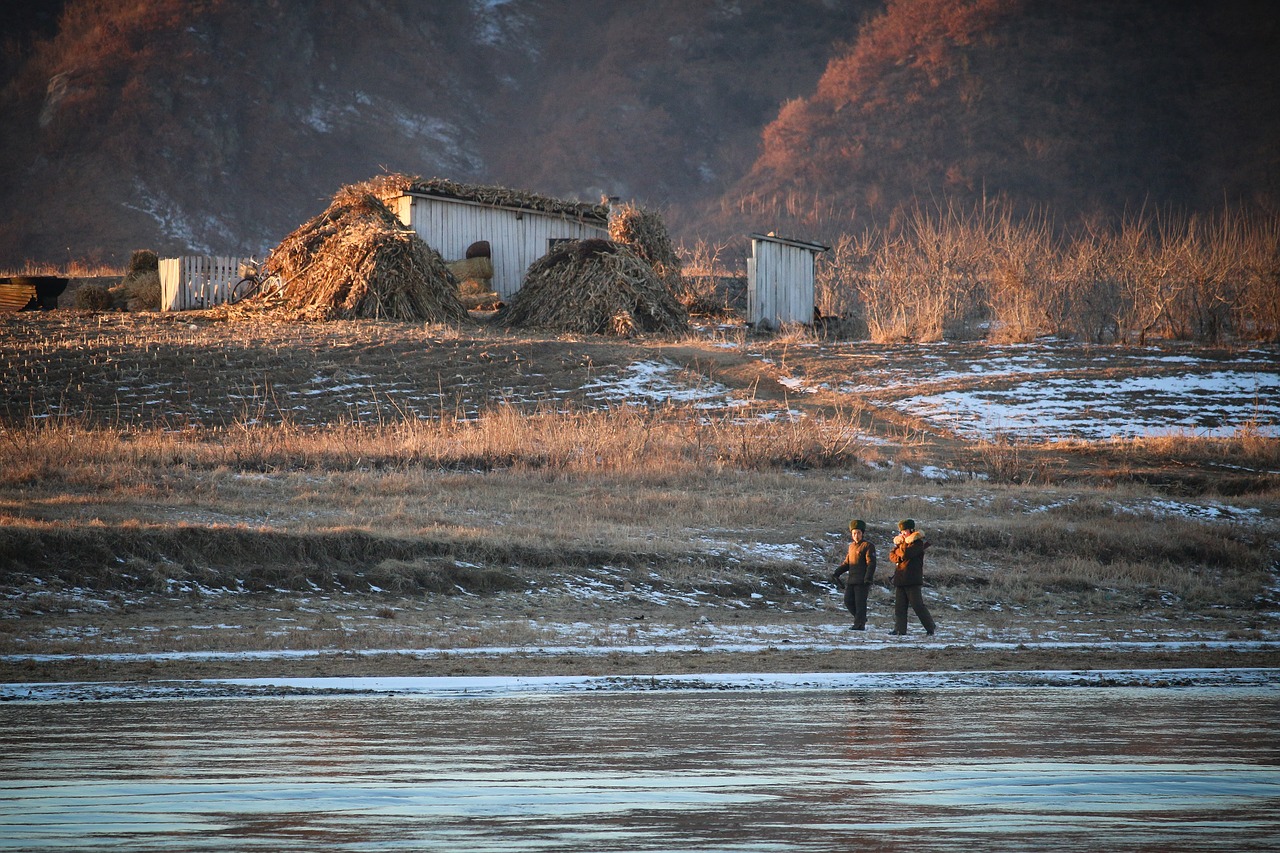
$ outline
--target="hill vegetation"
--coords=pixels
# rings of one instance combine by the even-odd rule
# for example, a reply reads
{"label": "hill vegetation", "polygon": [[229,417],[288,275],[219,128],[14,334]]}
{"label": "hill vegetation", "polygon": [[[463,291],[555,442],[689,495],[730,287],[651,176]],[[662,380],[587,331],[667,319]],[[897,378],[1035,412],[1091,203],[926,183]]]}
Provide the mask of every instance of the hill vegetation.
{"label": "hill vegetation", "polygon": [[983,199],[1007,199],[1020,212],[1052,213],[1062,220],[1107,217],[1151,207],[1202,211],[1225,203],[1274,205],[1279,190],[1280,100],[1266,90],[1280,55],[1280,32],[1262,4],[1178,2],[1039,3],[1020,0],[896,0],[862,29],[857,39],[831,61],[812,94],[789,101],[763,132],[763,153],[726,201],[727,218],[755,213],[831,234],[854,220],[882,224],[922,203],[972,204]]}
{"label": "hill vegetation", "polygon": [[0,263],[125,260],[139,246],[162,252],[260,253],[319,211],[335,188],[386,170],[500,184],[588,202],[611,195],[662,210],[680,243],[779,228],[824,240],[899,221],[921,203],[969,205],[1000,198],[1018,214],[1050,212],[1057,222],[1118,220],[1126,210],[1220,211],[1224,204],[1273,210],[1280,195],[1280,102],[1273,89],[1280,53],[1280,17],[1262,0],[1050,3],[1025,0],[916,0],[771,3],[766,0],[657,0],[643,4],[512,0],[506,3],[288,0],[249,5],[223,0],[66,0],[55,26],[47,13],[12,17],[28,38],[8,39],[2,94]]}

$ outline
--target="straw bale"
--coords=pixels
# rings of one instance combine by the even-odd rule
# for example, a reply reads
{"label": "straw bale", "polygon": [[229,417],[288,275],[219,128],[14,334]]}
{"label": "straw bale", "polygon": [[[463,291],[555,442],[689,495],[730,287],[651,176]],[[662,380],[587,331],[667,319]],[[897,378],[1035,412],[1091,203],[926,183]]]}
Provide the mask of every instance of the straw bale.
{"label": "straw bale", "polygon": [[491,288],[488,283],[480,280],[470,279],[459,282],[459,294],[463,296],[490,292]]}
{"label": "straw bale", "polygon": [[492,280],[494,271],[492,261],[490,257],[479,256],[452,262],[448,264],[450,270],[460,282],[469,282],[474,281],[487,283]]}
{"label": "straw bale", "polygon": [[307,318],[324,319],[377,318],[459,324],[468,317],[457,295],[457,282],[442,258],[411,230],[404,227],[382,200],[398,193],[406,178],[393,175],[341,188],[327,209],[295,230],[271,252],[263,266],[281,277],[284,284],[282,307],[294,309]]}
{"label": "straw bale", "polygon": [[610,240],[589,239],[562,243],[529,266],[520,292],[499,313],[497,320],[505,325],[515,327],[529,326],[576,333],[628,335],[638,332],[682,332],[688,329],[687,315],[647,263],[626,246]]}
{"label": "straw bale", "polygon": [[661,216],[655,212],[643,209],[632,203],[627,203],[613,209],[609,222],[609,232],[611,239],[628,247],[651,266],[658,277],[672,294],[679,294],[685,290],[681,262],[670,239],[669,233]]}

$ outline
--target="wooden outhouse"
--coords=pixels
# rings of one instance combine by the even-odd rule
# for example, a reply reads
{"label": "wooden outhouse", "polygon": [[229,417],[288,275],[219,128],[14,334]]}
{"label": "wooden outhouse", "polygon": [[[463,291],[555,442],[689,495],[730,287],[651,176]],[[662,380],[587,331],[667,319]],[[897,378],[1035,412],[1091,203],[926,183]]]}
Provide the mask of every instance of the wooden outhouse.
{"label": "wooden outhouse", "polygon": [[815,243],[769,235],[750,234],[752,253],[747,262],[748,322],[758,327],[776,329],[783,323],[812,324],[814,317],[814,278],[816,257],[831,247]]}
{"label": "wooden outhouse", "polygon": [[394,213],[447,261],[463,259],[469,246],[487,240],[493,267],[492,287],[504,299],[519,290],[527,267],[560,241],[608,237],[608,205],[571,202],[498,187],[476,187],[436,178],[414,183],[401,195],[388,203]]}

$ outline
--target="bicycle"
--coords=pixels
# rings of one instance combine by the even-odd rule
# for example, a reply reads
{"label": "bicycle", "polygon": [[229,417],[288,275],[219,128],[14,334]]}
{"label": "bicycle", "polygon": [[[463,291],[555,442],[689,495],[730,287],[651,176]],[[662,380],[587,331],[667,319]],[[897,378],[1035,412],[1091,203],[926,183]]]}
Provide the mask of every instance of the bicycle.
{"label": "bicycle", "polygon": [[229,301],[235,303],[247,298],[258,297],[265,299],[281,298],[284,294],[284,282],[279,274],[272,272],[262,265],[254,265],[232,288]]}

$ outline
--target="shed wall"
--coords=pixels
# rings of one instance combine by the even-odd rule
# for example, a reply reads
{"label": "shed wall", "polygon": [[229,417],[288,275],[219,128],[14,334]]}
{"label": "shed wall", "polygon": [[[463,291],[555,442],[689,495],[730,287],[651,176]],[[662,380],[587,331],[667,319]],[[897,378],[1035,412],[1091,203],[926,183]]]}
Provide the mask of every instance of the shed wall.
{"label": "shed wall", "polygon": [[814,255],[812,250],[771,242],[757,240],[752,243],[753,253],[748,265],[748,304],[749,320],[752,324],[775,328],[782,323],[795,323],[810,324],[813,318],[814,300]]}
{"label": "shed wall", "polygon": [[417,196],[399,198],[395,209],[400,218],[447,261],[462,259],[468,246],[477,241],[486,240],[490,243],[494,270],[493,288],[505,299],[520,289],[527,266],[548,252],[550,239],[589,239],[609,236],[606,228],[536,211],[508,209],[459,200]]}

